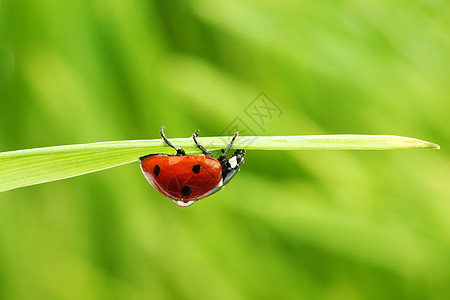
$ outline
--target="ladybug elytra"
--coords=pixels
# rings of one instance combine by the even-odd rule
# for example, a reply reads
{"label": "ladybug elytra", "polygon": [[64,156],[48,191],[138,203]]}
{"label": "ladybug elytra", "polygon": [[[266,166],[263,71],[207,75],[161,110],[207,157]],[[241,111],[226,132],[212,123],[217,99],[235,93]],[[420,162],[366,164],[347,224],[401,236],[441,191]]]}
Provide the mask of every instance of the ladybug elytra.
{"label": "ladybug elytra", "polygon": [[160,129],[160,133],[165,143],[177,151],[177,155],[155,154],[150,154],[139,158],[141,169],[144,175],[149,182],[157,191],[170,198],[179,206],[188,206],[198,200],[213,194],[225,186],[234,176],[238,172],[240,167],[244,162],[245,150],[241,149],[237,149],[231,157],[227,158],[227,153],[231,148],[239,132],[234,134],[226,150],[221,150],[222,154],[216,159],[212,157],[214,156],[198,143],[197,139],[199,130],[196,130],[192,137],[197,147],[201,150],[203,154],[197,155],[186,155],[185,151],[179,147],[175,147],[165,136],[163,131],[164,125]]}

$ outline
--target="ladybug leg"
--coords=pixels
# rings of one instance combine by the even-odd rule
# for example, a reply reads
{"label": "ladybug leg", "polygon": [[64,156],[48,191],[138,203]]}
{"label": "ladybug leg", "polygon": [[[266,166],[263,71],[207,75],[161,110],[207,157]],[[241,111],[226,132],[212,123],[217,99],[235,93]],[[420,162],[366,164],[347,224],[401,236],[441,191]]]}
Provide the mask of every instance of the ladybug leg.
{"label": "ladybug leg", "polygon": [[193,139],[197,147],[201,150],[204,155],[209,157],[213,157],[213,155],[209,152],[201,145],[198,143],[197,138],[199,136],[198,131],[199,133],[199,129],[198,128],[192,136]]}
{"label": "ladybug leg", "polygon": [[222,154],[217,158],[221,164],[226,161],[227,161],[227,157],[226,155],[227,153],[231,148],[235,140],[239,134],[238,130],[233,136],[232,140],[231,141],[226,150],[222,149],[221,150]]}
{"label": "ladybug leg", "polygon": [[227,153],[231,148],[235,140],[239,134],[238,130],[237,132],[235,132],[232,139],[230,143],[225,151],[222,150],[223,154],[224,155],[228,154]]}
{"label": "ladybug leg", "polygon": [[173,148],[177,151],[177,155],[179,156],[183,156],[186,155],[184,150],[182,148],[178,147],[176,147],[169,141],[168,140],[164,134],[163,130],[164,130],[165,127],[163,125],[160,129],[160,133],[165,143],[169,146]]}

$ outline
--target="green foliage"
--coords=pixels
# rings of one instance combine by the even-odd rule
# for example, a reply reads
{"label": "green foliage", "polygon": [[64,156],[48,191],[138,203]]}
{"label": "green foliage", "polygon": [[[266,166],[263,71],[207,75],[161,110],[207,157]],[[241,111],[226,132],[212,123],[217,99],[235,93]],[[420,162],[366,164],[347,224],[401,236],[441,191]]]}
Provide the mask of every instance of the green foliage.
{"label": "green foliage", "polygon": [[[240,173],[224,190],[183,210],[152,189],[140,172],[138,162],[79,177],[0,193],[0,299],[411,299],[450,299],[450,209],[449,102],[450,54],[450,4],[445,1],[322,1],[186,0],[166,1],[0,0],[0,152],[56,145],[84,144],[101,141],[159,139],[158,127],[165,124],[167,137],[187,137],[200,127],[202,136],[220,136],[237,119],[249,128],[241,136],[351,134],[386,134],[416,137],[440,143],[441,151],[249,151]],[[261,128],[245,110],[263,90],[283,112],[266,118]]]}
{"label": "green foliage", "polygon": [[[148,140],[146,141],[127,141],[105,142],[22,150],[0,153],[0,192],[12,189],[76,176],[136,161],[139,157],[152,153],[162,153],[173,154],[173,150],[160,140]],[[304,136],[262,137],[250,136],[237,138],[234,144],[234,148],[244,148],[248,150],[372,150],[439,148],[439,145],[411,138],[394,136],[342,135],[325,136]],[[217,137],[213,138],[198,138],[200,143],[208,146],[209,151],[219,150],[226,147],[225,141],[231,140],[231,137]],[[186,151],[193,152],[199,152],[191,139],[173,139],[174,143]]]}

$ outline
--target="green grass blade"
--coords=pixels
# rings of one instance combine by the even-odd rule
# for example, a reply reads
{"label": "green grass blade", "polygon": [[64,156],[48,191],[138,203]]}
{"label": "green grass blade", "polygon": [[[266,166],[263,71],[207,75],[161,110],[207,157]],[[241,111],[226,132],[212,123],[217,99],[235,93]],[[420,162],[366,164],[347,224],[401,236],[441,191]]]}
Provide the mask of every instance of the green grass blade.
{"label": "green grass blade", "polygon": [[[80,175],[136,161],[139,157],[152,153],[161,153],[174,154],[174,150],[165,145],[161,139],[155,140],[142,140],[107,142],[62,146],[13,151],[0,153],[0,192],[17,188],[57,180]],[[283,136],[261,137],[241,137],[237,138],[233,148],[243,148],[249,150],[374,150],[439,148],[438,145],[417,139],[397,136],[375,135],[319,135],[315,136]],[[198,141],[211,151],[224,148],[232,137],[203,137]],[[171,139],[172,143],[183,148],[188,153],[200,153],[190,138]]]}

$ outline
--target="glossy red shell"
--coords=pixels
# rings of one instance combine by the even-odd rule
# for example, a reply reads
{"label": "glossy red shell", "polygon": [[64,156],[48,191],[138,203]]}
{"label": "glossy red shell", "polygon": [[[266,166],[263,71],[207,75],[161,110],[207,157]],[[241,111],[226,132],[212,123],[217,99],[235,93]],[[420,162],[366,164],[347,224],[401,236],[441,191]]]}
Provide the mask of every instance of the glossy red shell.
{"label": "glossy red shell", "polygon": [[144,175],[152,186],[157,190],[166,196],[175,200],[187,201],[192,200],[197,200],[210,195],[216,191],[221,184],[222,178],[222,168],[220,162],[213,158],[202,155],[180,156],[172,156],[161,154],[156,154],[145,157],[141,162],[141,168]]}

